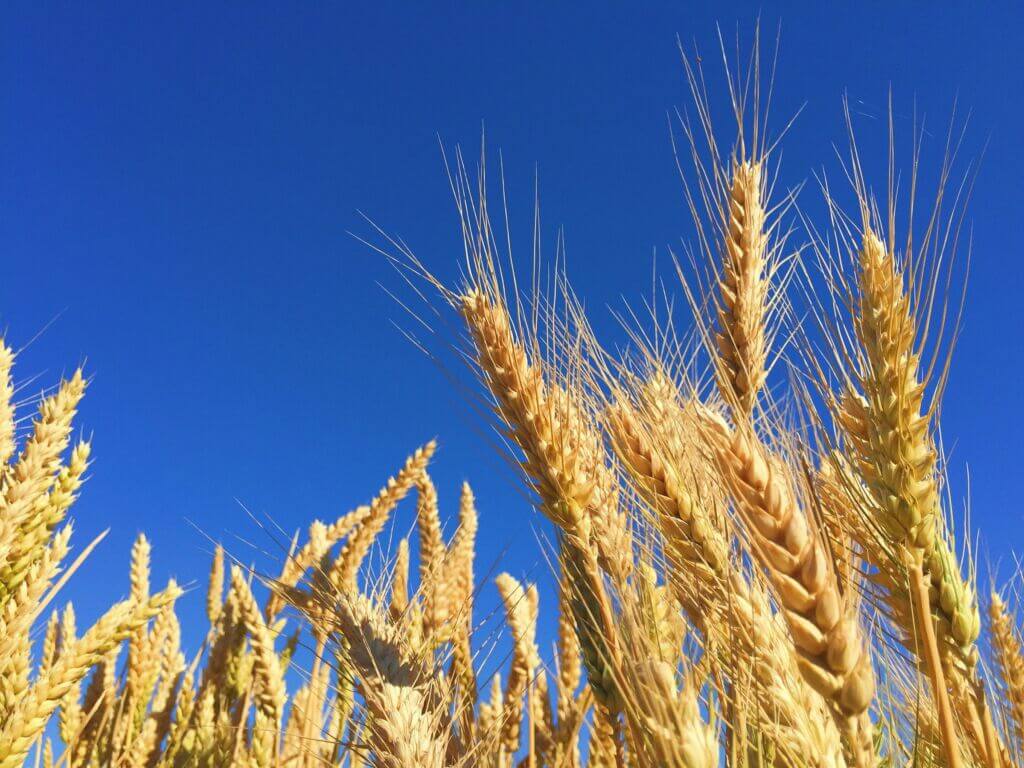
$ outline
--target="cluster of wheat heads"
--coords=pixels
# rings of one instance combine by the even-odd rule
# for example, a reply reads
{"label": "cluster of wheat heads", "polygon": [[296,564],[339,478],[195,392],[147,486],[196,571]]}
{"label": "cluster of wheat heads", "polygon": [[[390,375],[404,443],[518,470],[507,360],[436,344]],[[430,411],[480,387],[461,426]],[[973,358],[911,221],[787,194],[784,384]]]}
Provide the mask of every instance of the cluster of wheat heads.
{"label": "cluster of wheat heads", "polygon": [[[631,315],[629,347],[619,354],[601,345],[563,275],[555,269],[546,290],[536,274],[524,295],[507,252],[509,229],[493,227],[483,170],[472,180],[460,155],[450,175],[464,240],[463,280],[453,287],[436,280],[400,242],[389,241],[411,273],[430,281],[465,324],[467,356],[476,369],[509,457],[554,531],[566,611],[575,633],[592,699],[590,763],[645,766],[745,765],[828,766],[928,765],[996,767],[1022,765],[1019,628],[1004,598],[992,590],[988,652],[982,640],[975,564],[968,548],[958,546],[939,443],[938,404],[948,371],[950,289],[943,266],[956,254],[969,180],[951,183],[958,138],[952,132],[927,215],[915,214],[917,147],[909,202],[900,202],[891,158],[888,201],[880,211],[853,143],[845,168],[854,208],[848,214],[824,182],[826,216],[819,227],[796,214],[809,244],[800,247],[782,221],[794,199],[774,191],[774,154],[759,119],[744,119],[749,103],[757,114],[757,76],[732,83],[738,136],[730,150],[719,150],[700,76],[691,72],[698,119],[681,119],[685,148],[695,165],[686,189],[698,241],[677,264],[694,321],[692,334],[681,339],[670,320]],[[560,765],[540,748],[541,738],[529,744],[528,765]],[[769,373],[780,358],[791,374],[769,390]]]}
{"label": "cluster of wheat heads", "polygon": [[[214,554],[206,600],[209,628],[199,649],[182,648],[175,583],[151,593],[148,540],[140,536],[132,550],[126,598],[80,634],[72,607],[51,604],[93,544],[67,565],[71,531],[67,516],[88,466],[89,444],[71,445],[72,419],[86,384],[79,371],[42,400],[28,433],[17,429],[11,350],[0,350],[0,768],[26,764],[75,768],[385,766],[389,768],[621,768],[958,766],[1024,766],[1024,646],[1011,595],[993,590],[984,642],[975,565],[955,537],[938,436],[937,405],[947,368],[935,353],[945,306],[935,267],[956,250],[958,215],[944,213],[940,193],[922,231],[899,233],[894,203],[880,216],[854,151],[847,168],[856,208],[848,216],[828,191],[826,223],[806,228],[810,247],[801,249],[781,222],[791,197],[774,193],[771,152],[758,123],[744,121],[745,93],[757,105],[757,76],[733,90],[740,132],[732,151],[719,152],[698,77],[692,77],[699,119],[681,124],[696,170],[687,191],[698,243],[680,269],[695,331],[681,339],[668,319],[635,328],[626,353],[603,349],[563,279],[520,296],[486,206],[486,180],[472,186],[460,161],[452,178],[466,252],[464,281],[452,288],[433,282],[464,323],[466,346],[509,452],[539,511],[553,525],[558,594],[542,601],[536,587],[503,573],[495,579],[511,651],[496,665],[481,634],[475,555],[478,517],[472,490],[464,485],[454,530],[447,535],[428,468],[433,442],[414,452],[371,501],[294,539],[278,572],[261,575]],[[382,573],[371,573],[369,556],[405,497],[415,497],[415,541],[401,540]],[[546,653],[537,632],[542,611],[558,616],[555,650]],[[812,321],[795,322],[793,293],[804,294]],[[770,373],[781,358],[794,373],[776,386]],[[404,265],[426,273],[404,249]]]}
{"label": "cluster of wheat heads", "polygon": [[[557,667],[549,686],[536,635],[539,606],[537,589],[503,573],[496,580],[512,643],[505,686],[499,672],[483,683],[485,700],[478,701],[479,645],[473,641],[477,506],[469,484],[463,484],[455,532],[445,536],[436,491],[427,469],[436,446],[431,442],[414,452],[369,502],[328,523],[312,522],[304,541],[296,535],[277,575],[260,575],[227,561],[221,546],[215,548],[205,600],[209,626],[203,645],[187,656],[174,606],[182,591],[172,582],[161,593],[150,593],[150,542],[141,534],[132,549],[126,587],[130,595],[80,635],[71,604],[48,611],[55,595],[99,541],[95,541],[62,573],[61,564],[69,552],[70,523],[64,522],[88,467],[89,445],[81,442],[68,452],[73,416],[86,386],[80,371],[41,401],[39,417],[18,451],[8,348],[3,353],[3,524],[0,746],[0,764],[94,768],[340,766],[513,765],[525,740],[535,765],[578,765],[592,696],[582,681],[579,643],[571,621],[560,622]],[[383,576],[366,574],[368,556],[398,504],[414,493],[419,574],[411,574],[410,541],[403,539]],[[593,765],[615,753],[610,719],[595,724],[590,747]],[[682,632],[664,592],[651,586],[666,627]],[[715,749],[709,731],[691,749]],[[681,716],[698,725],[694,698]],[[293,669],[296,653],[312,659],[304,669]]]}

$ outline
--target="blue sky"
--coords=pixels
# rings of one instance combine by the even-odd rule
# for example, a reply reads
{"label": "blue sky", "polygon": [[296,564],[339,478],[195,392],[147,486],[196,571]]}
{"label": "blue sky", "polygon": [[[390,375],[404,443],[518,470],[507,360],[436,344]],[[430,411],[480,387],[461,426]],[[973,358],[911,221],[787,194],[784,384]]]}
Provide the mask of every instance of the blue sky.
{"label": "blue sky", "polygon": [[[292,529],[317,517],[328,519],[369,498],[412,448],[436,435],[442,444],[434,468],[443,503],[453,515],[461,479],[474,483],[481,511],[480,571],[499,559],[515,574],[547,571],[535,540],[536,520],[481,422],[437,368],[394,330],[404,313],[378,285],[401,287],[385,261],[345,233],[370,234],[357,209],[403,237],[440,276],[453,276],[460,243],[436,137],[476,153],[483,123],[491,150],[502,149],[521,258],[526,258],[535,168],[548,240],[564,226],[573,283],[613,338],[616,330],[602,309],[648,290],[651,254],[692,234],[668,142],[667,111],[688,101],[675,36],[697,43],[714,60],[717,24],[749,34],[759,11],[766,31],[782,26],[774,127],[807,104],[784,144],[782,180],[794,185],[822,166],[835,167],[832,144],[844,142],[840,97],[849,92],[868,153],[880,156],[888,88],[895,93],[898,129],[909,131],[914,100],[941,134],[956,96],[972,113],[966,147],[975,156],[989,142],[971,208],[974,254],[965,325],[944,409],[944,438],[953,451],[958,502],[968,493],[963,466],[970,464],[970,503],[986,549],[1004,561],[1022,540],[1019,492],[1022,242],[1020,125],[1024,122],[1020,10],[1009,4],[846,4],[649,4],[447,3],[425,4],[120,4],[97,8],[78,4],[24,3],[4,8],[0,43],[0,250],[4,254],[0,323],[16,348],[46,329],[20,356],[17,374],[48,383],[83,360],[94,379],[78,424],[94,437],[95,469],[75,512],[79,547],[108,525],[113,531],[66,592],[89,618],[126,591],[130,542],[141,529],[154,541],[154,578],[204,582],[209,545],[185,520],[195,520],[245,560],[255,556],[235,535],[267,544],[237,502]],[[187,641],[197,642],[202,599],[195,593],[183,603]]]}

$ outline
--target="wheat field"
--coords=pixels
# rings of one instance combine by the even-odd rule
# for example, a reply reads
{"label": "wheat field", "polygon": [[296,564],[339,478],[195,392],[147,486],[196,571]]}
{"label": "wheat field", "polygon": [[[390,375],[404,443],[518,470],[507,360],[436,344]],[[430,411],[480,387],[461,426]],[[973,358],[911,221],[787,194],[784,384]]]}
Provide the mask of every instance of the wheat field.
{"label": "wheat field", "polygon": [[[554,531],[545,554],[557,576],[558,592],[549,595],[507,573],[483,580],[474,556],[481,525],[472,488],[464,484],[457,513],[442,515],[429,470],[435,443],[418,447],[371,498],[372,484],[350,490],[353,508],[333,521],[313,521],[274,570],[252,570],[217,546],[204,595],[209,626],[200,648],[182,647],[176,601],[203,599],[199,591],[150,584],[150,541],[140,535],[127,562],[128,597],[85,628],[59,592],[99,541],[72,555],[69,514],[89,469],[90,444],[71,439],[88,378],[79,370],[40,398],[32,427],[22,428],[11,346],[0,352],[0,767],[123,768],[381,766],[388,768],[640,768],[929,766],[1007,768],[1024,765],[1024,655],[1014,584],[985,584],[946,480],[939,407],[956,337],[959,287],[946,279],[957,252],[970,178],[959,179],[949,147],[930,195],[913,182],[900,197],[895,157],[887,179],[869,179],[851,138],[840,184],[816,183],[825,213],[813,219],[795,193],[778,189],[780,152],[769,130],[756,54],[730,81],[735,129],[725,147],[698,72],[688,67],[694,105],[679,121],[678,155],[694,232],[673,263],[687,323],[640,311],[625,321],[631,342],[623,351],[603,346],[562,270],[544,281],[515,262],[488,204],[488,181],[457,157],[449,169],[463,242],[461,281],[448,285],[430,274],[441,255],[419,258],[395,239],[380,246],[433,308],[459,319],[461,347],[506,457],[532,502],[521,505],[524,521],[539,513]],[[495,675],[477,596],[497,589],[510,651]],[[377,569],[369,556],[406,498],[415,515],[414,542],[403,538]],[[537,631],[542,615],[558,626],[554,652],[546,652]]]}

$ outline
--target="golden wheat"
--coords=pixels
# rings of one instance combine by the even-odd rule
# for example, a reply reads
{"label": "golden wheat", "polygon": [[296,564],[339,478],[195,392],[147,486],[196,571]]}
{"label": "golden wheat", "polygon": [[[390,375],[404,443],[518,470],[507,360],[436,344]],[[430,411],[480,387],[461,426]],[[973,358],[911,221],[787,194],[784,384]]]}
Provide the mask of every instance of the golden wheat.
{"label": "golden wheat", "polygon": [[[452,177],[466,257],[462,283],[451,289],[428,276],[465,325],[467,348],[512,461],[545,523],[553,526],[550,560],[557,566],[557,598],[543,605],[537,587],[510,573],[478,584],[477,538],[488,512],[464,483],[452,534],[429,469],[435,443],[417,449],[369,502],[296,535],[273,575],[229,564],[223,547],[215,547],[204,601],[208,627],[200,648],[183,649],[175,583],[153,593],[150,540],[140,534],[129,556],[125,599],[81,632],[73,605],[52,603],[97,540],[69,563],[73,531],[68,518],[89,467],[91,444],[72,441],[73,420],[88,383],[80,370],[41,398],[33,426],[19,435],[13,350],[0,342],[0,768],[35,765],[75,768],[317,768],[321,766],[404,768],[754,768],[1024,766],[1024,654],[1016,616],[998,591],[992,593],[983,643],[974,562],[958,549],[944,490],[937,403],[942,390],[924,360],[932,319],[926,268],[950,243],[895,245],[893,210],[881,225],[856,155],[850,169],[860,217],[844,215],[829,191],[826,233],[809,232],[825,283],[800,268],[823,339],[796,322],[789,333],[806,366],[789,382],[774,382],[773,358],[799,369],[800,356],[772,345],[780,325],[799,314],[780,266],[801,261],[800,247],[786,253],[761,123],[747,129],[742,93],[757,92],[758,67],[733,85],[739,135],[729,151],[717,147],[704,94],[687,64],[711,154],[688,198],[710,282],[679,269],[694,317],[694,342],[676,336],[673,320],[638,329],[621,355],[603,348],[561,274],[552,293],[520,296],[505,267],[486,204],[487,184],[472,184],[461,158]],[[412,494],[412,524],[378,573],[369,554]],[[505,621],[504,647],[475,624],[494,604]],[[541,640],[548,626],[558,628],[551,653]],[[683,122],[696,160],[696,139]],[[408,252],[408,266],[427,272]]]}

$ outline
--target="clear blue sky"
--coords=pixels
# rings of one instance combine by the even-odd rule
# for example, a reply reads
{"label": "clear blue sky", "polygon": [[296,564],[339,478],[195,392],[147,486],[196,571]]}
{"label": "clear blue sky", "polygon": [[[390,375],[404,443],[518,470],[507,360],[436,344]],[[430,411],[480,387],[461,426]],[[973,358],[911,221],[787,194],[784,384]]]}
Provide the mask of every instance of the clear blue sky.
{"label": "clear blue sky", "polygon": [[[1003,559],[1022,542],[1020,494],[1022,331],[1021,127],[1024,123],[1021,47],[1024,13],[1008,4],[834,4],[642,4],[463,3],[297,4],[148,3],[115,5],[24,3],[5,6],[0,34],[0,253],[0,323],[16,347],[56,320],[19,358],[18,376],[49,382],[84,359],[94,379],[78,424],[96,438],[94,474],[75,510],[79,548],[107,525],[113,532],[67,591],[88,617],[127,591],[127,555],[134,535],[144,529],[154,542],[154,577],[205,580],[208,543],[183,521],[196,520],[244,558],[248,551],[230,533],[263,541],[235,499],[291,528],[335,515],[367,499],[413,447],[436,435],[442,446],[434,467],[443,502],[453,515],[459,481],[467,477],[477,489],[482,517],[480,571],[502,555],[513,574],[545,569],[534,540],[535,519],[476,418],[440,372],[392,328],[404,314],[376,284],[399,285],[388,266],[345,232],[367,233],[357,208],[398,233],[441,275],[452,275],[460,246],[436,137],[476,150],[483,122],[492,148],[503,149],[512,203],[526,244],[535,165],[546,224],[564,226],[574,284],[594,311],[647,290],[651,253],[691,233],[669,147],[666,111],[688,102],[674,37],[698,40],[711,59],[717,23],[749,33],[758,11],[771,34],[782,20],[775,127],[807,101],[784,149],[784,181],[794,183],[832,161],[832,142],[842,142],[841,95],[846,88],[859,112],[880,117],[891,84],[901,116],[916,103],[941,128],[957,95],[973,115],[966,145],[975,154],[991,139],[972,205],[975,247],[966,323],[945,405],[945,438],[957,466],[971,465],[971,504],[988,549]],[[202,599],[194,594],[182,604],[193,648]],[[885,121],[861,118],[870,152],[883,135]],[[968,490],[958,472],[957,500]]]}

